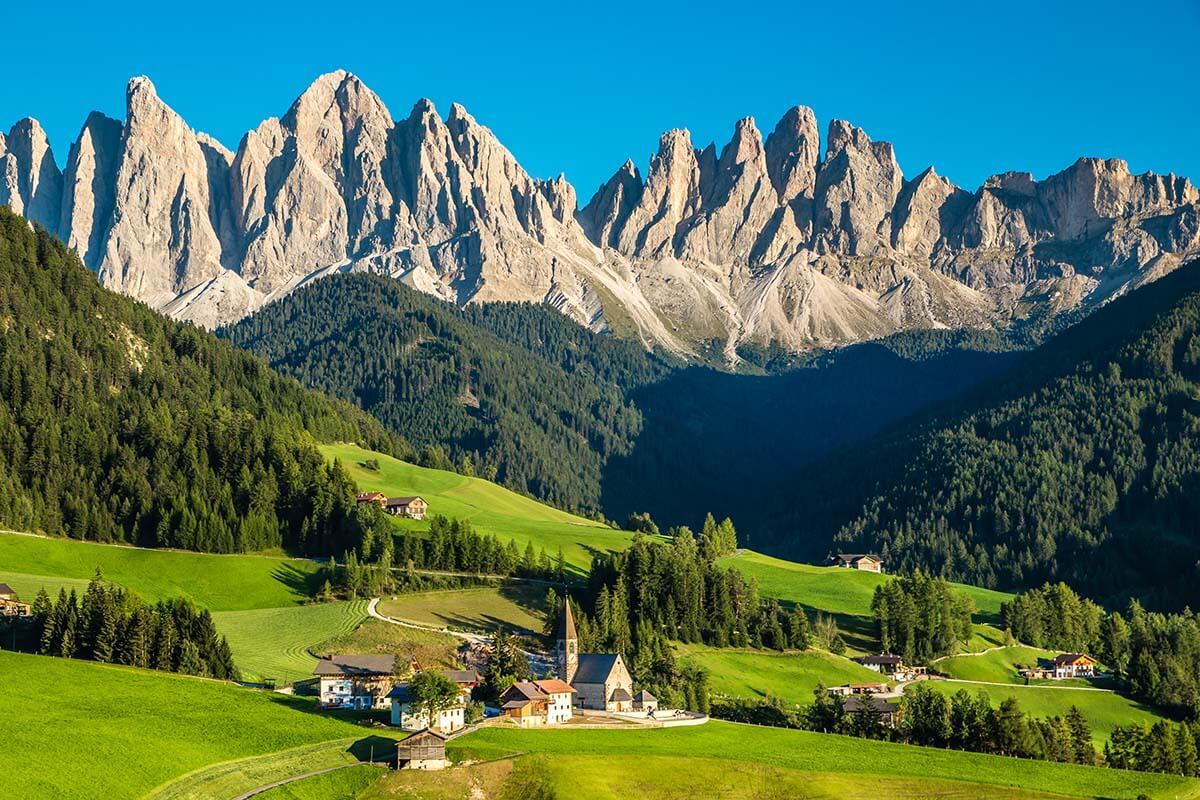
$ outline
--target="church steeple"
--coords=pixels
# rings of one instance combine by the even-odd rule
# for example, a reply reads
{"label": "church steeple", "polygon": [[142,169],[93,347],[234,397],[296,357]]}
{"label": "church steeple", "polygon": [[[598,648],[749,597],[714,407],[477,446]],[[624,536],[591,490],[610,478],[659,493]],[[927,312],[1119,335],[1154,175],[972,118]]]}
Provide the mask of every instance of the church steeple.
{"label": "church steeple", "polygon": [[569,597],[564,594],[563,605],[563,613],[560,619],[556,636],[556,656],[559,675],[562,680],[569,684],[573,681],[578,665],[578,641],[576,629],[571,611]]}

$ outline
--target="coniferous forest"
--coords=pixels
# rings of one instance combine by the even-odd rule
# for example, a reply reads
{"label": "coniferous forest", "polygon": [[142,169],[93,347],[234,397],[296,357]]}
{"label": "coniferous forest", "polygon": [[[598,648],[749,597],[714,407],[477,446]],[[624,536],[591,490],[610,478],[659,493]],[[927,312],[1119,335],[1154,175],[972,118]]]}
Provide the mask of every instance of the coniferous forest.
{"label": "coniferous forest", "polygon": [[[1199,602],[1195,566],[1200,558],[1200,405],[1200,267],[1192,265],[1117,300],[1028,355],[1001,379],[985,384],[958,403],[816,464],[793,478],[796,494],[792,508],[776,515],[777,531],[801,531],[819,541],[833,537],[837,548],[881,551],[894,571],[907,572],[920,568],[939,576],[984,586],[1019,588],[1059,579],[1100,600],[1119,603],[1136,596],[1151,605],[1176,609]],[[781,535],[770,544],[785,555],[797,549]]]}
{"label": "coniferous forest", "polygon": [[320,395],[274,373],[259,360],[190,325],[172,322],[137,302],[104,289],[64,244],[5,209],[0,209],[0,526],[93,540],[227,553],[284,546],[305,553],[338,554],[360,535],[349,528],[354,486],[338,465],[327,465],[315,446],[316,440],[349,440],[401,456],[410,453],[405,442],[359,410]]}

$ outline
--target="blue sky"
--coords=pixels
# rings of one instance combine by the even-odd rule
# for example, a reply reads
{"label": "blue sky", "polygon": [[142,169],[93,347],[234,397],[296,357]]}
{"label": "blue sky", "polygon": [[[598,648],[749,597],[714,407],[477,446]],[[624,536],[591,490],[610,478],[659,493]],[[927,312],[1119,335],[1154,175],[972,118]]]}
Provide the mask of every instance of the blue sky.
{"label": "blue sky", "polygon": [[235,148],[242,134],[266,116],[279,115],[317,74],[341,67],[358,74],[381,96],[395,117],[404,117],[418,97],[430,97],[444,115],[455,100],[494,130],[532,174],[546,178],[565,171],[583,201],[629,156],[644,168],[663,129],[687,126],[698,144],[727,141],[739,116],[754,115],[765,135],[788,106],[812,105],[823,131],[831,118],[848,118],[876,139],[892,141],[907,176],[929,166],[972,190],[988,175],[1011,168],[1045,176],[1083,155],[1126,158],[1135,171],[1176,172],[1200,181],[1200,80],[1195,56],[1200,30],[1200,0],[1021,2],[691,3],[613,2],[504,4],[492,3],[295,3],[286,5],[210,0],[202,3],[124,3],[101,11],[68,5],[12,4],[4,12],[6,76],[0,83],[0,127],[31,114],[48,129],[60,164],[90,109],[122,118],[125,81],[133,74],[149,74],[162,97],[194,125]]}

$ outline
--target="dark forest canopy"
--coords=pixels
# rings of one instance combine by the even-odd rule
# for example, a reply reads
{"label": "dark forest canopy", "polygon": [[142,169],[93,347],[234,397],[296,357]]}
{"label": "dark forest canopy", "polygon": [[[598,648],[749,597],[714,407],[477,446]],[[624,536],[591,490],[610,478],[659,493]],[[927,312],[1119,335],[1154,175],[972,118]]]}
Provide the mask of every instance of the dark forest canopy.
{"label": "dark forest canopy", "polygon": [[410,455],[407,444],[361,411],[304,388],[207,332],[167,319],[138,302],[105,290],[69,249],[6,209],[0,209],[0,526],[91,540],[227,552],[283,547],[320,554],[340,553],[357,534],[345,531],[354,486],[338,465],[328,465],[315,446],[316,441],[350,440],[400,456]]}
{"label": "dark forest canopy", "polygon": [[1012,361],[1012,342],[993,332],[918,331],[832,353],[783,358],[769,351],[745,352],[747,371],[786,361],[786,375],[734,374],[644,351],[639,343],[591,332],[547,305],[499,303],[457,307],[378,275],[350,274],[325,278],[263,309],[220,334],[266,358],[273,367],[309,385],[359,405],[420,448],[437,445],[449,454],[449,462],[428,462],[429,466],[466,466],[515,490],[564,508],[621,519],[646,510],[663,525],[694,524],[699,508],[734,518],[751,542],[762,529],[763,512],[772,505],[790,503],[791,487],[780,482],[811,459],[938,400],[958,394]]}
{"label": "dark forest canopy", "polygon": [[[793,510],[776,517],[776,530],[802,530],[816,538],[835,537],[839,547],[882,551],[892,569],[905,572],[921,568],[947,578],[984,586],[1025,587],[1060,578],[1104,601],[1137,596],[1158,607],[1197,605],[1197,564],[1200,556],[1200,268],[1193,264],[1116,301],[1023,358],[1005,377],[982,386],[952,407],[831,457],[796,476]],[[782,536],[773,543],[786,553],[792,546]]]}

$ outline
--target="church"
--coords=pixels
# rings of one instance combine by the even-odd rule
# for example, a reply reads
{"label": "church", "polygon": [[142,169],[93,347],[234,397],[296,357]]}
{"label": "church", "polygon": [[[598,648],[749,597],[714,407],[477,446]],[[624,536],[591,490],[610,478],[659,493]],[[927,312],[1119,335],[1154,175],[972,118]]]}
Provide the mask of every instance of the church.
{"label": "church", "polygon": [[632,678],[620,654],[579,654],[578,649],[578,639],[569,601],[564,600],[564,607],[557,631],[556,652],[559,677],[576,690],[575,703],[580,709],[616,712],[625,712],[633,710]]}

